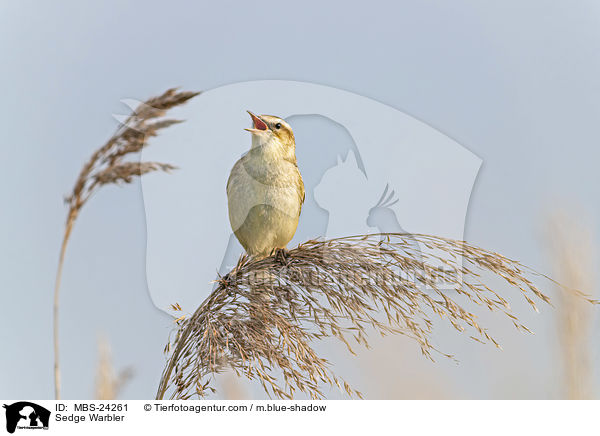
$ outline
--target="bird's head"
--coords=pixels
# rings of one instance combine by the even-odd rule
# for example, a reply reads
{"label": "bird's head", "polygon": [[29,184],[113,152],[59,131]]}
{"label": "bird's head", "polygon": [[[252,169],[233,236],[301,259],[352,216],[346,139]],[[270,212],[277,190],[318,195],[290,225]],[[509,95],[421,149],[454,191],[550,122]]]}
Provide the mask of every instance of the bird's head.
{"label": "bird's head", "polygon": [[252,147],[271,145],[276,146],[286,152],[294,152],[295,146],[295,140],[293,132],[289,124],[279,117],[270,115],[262,115],[258,116],[249,111],[253,123],[252,128],[244,129],[252,133]]}

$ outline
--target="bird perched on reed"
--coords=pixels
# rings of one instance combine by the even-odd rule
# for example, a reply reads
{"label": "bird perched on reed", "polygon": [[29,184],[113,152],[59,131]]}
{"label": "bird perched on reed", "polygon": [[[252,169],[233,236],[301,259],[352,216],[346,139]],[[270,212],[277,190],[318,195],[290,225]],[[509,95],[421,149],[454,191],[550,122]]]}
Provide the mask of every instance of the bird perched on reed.
{"label": "bird perched on reed", "polygon": [[295,140],[291,126],[279,117],[268,115],[256,115],[248,111],[252,119],[252,128],[246,130],[252,134],[252,148],[234,164],[227,183],[227,193],[230,224],[235,235],[248,254],[254,256],[267,256],[279,248],[283,254],[288,243],[293,237],[297,228],[302,205],[305,197],[304,185],[297,163],[295,152]]}

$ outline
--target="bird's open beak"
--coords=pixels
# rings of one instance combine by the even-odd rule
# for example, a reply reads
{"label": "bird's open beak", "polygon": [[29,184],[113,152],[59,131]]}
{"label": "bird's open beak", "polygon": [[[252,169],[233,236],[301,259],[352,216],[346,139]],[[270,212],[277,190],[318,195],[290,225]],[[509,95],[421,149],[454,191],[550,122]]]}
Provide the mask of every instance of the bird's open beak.
{"label": "bird's open beak", "polygon": [[251,117],[253,122],[253,128],[249,129],[244,129],[254,134],[259,134],[268,131],[268,127],[266,123],[258,116],[254,114],[250,111],[247,111]]}

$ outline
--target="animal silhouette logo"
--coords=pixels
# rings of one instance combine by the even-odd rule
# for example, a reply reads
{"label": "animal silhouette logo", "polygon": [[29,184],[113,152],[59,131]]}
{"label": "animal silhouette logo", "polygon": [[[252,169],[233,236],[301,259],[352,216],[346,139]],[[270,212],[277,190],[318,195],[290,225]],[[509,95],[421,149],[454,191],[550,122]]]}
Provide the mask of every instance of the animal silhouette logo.
{"label": "animal silhouette logo", "polygon": [[[143,150],[143,160],[173,162],[179,166],[178,171],[168,178],[141,178],[147,229],[146,269],[148,286],[153,302],[164,311],[176,300],[185,310],[192,311],[209,295],[217,270],[222,274],[230,271],[243,251],[232,234],[227,214],[227,200],[225,189],[232,166],[249,148],[247,109],[278,115],[292,126],[296,140],[296,155],[305,186],[306,196],[299,225],[289,247],[319,237],[327,239],[378,231],[437,235],[462,241],[470,194],[482,160],[441,132],[401,111],[366,97],[336,88],[304,82],[263,80],[229,84],[203,92],[202,96],[181,109],[178,117],[187,121],[155,138],[154,145]],[[424,260],[432,250],[419,242],[419,251]],[[387,183],[389,188],[381,204],[377,204]],[[396,194],[388,199],[392,189]]]}
{"label": "animal silhouette logo", "polygon": [[406,234],[407,245],[404,249],[405,254],[416,260],[422,261],[422,256],[419,244],[413,236],[404,230],[400,224],[396,213],[392,206],[398,203],[399,199],[395,195],[395,190],[389,191],[389,184],[387,184],[378,202],[369,210],[367,218],[367,225],[372,228],[376,228],[378,233],[399,233]]}
{"label": "animal silhouette logo", "polygon": [[314,190],[315,199],[318,205],[328,212],[328,222],[323,237],[332,238],[371,232],[366,223],[367,212],[373,201],[375,189],[365,173],[359,166],[359,154],[353,150],[346,152],[346,157],[338,155],[336,165],[326,170]]}
{"label": "animal silhouette logo", "polygon": [[30,402],[22,401],[8,405],[4,404],[6,419],[6,428],[8,433],[14,433],[17,428],[22,429],[48,429],[51,412],[45,408],[37,404]]}

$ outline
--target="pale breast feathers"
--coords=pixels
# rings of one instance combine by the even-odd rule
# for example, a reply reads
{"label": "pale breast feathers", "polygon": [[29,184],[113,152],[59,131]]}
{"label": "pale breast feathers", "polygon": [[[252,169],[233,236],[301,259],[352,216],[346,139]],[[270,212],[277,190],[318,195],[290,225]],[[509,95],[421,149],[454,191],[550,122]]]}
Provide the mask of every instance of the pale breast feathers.
{"label": "pale breast feathers", "polygon": [[269,205],[290,216],[298,217],[305,197],[304,187],[297,165],[287,162],[275,168],[258,165],[254,162],[247,162],[248,154],[235,163],[227,184],[227,191],[230,221],[233,228],[237,229],[243,224],[249,212],[254,206],[263,205]]}

